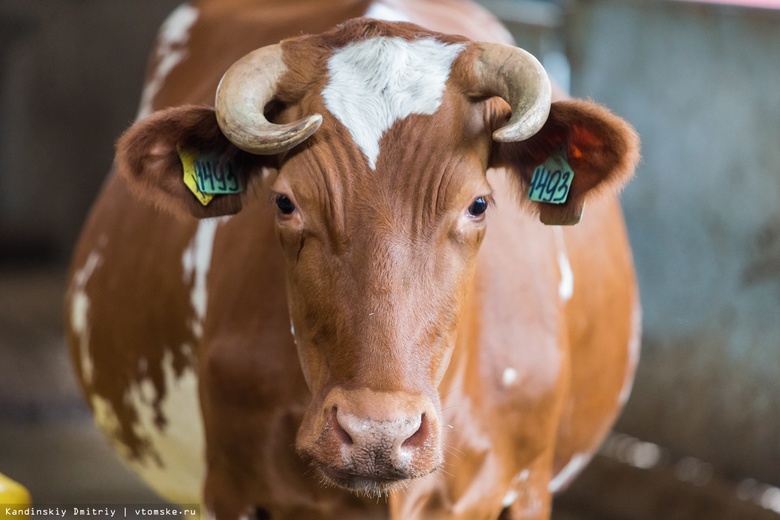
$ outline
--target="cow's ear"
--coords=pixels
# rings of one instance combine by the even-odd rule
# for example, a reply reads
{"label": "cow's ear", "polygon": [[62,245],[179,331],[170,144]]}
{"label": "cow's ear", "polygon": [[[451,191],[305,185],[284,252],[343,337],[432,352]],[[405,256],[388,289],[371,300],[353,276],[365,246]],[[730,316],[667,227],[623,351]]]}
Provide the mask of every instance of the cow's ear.
{"label": "cow's ear", "polygon": [[[237,213],[242,207],[243,193],[234,193],[246,189],[248,178],[258,172],[271,161],[271,157],[257,156],[241,151],[228,141],[219,128],[214,110],[210,107],[189,105],[160,110],[137,122],[127,130],[117,143],[115,163],[120,175],[126,179],[132,191],[140,197],[177,216],[193,216],[197,218],[209,218]],[[185,182],[185,163],[191,180],[190,185],[195,181],[195,162],[202,157],[209,172],[216,174],[210,181],[219,180],[217,190],[228,192],[223,194],[196,194]]]}
{"label": "cow's ear", "polygon": [[553,103],[547,121],[538,133],[523,142],[495,143],[491,166],[508,168],[518,176],[523,194],[538,209],[541,222],[550,225],[569,225],[579,223],[586,200],[601,192],[619,190],[632,175],[640,156],[638,136],[631,126],[604,107],[590,101],[570,100]]}

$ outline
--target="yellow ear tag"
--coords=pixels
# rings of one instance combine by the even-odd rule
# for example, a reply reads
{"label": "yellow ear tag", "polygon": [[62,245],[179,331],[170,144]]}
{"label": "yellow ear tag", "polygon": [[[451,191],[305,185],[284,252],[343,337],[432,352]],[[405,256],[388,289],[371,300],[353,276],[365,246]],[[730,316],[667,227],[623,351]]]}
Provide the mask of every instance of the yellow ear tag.
{"label": "yellow ear tag", "polygon": [[563,148],[559,148],[542,164],[536,167],[529,187],[528,198],[533,201],[551,204],[563,204],[567,200],[572,184],[574,173],[568,162]]}
{"label": "yellow ear tag", "polygon": [[214,195],[204,193],[199,189],[195,163],[200,153],[198,149],[186,148],[177,144],[177,149],[183,168],[183,179],[184,183],[201,203],[204,206],[208,205],[214,197]]}

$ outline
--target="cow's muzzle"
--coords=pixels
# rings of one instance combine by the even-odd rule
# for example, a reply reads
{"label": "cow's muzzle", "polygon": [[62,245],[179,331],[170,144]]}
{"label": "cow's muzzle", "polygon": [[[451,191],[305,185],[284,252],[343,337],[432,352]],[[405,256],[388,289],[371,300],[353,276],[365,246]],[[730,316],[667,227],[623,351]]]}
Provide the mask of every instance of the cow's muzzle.
{"label": "cow's muzzle", "polygon": [[312,459],[313,463],[326,482],[360,494],[379,496],[385,494],[406,480],[423,476],[437,469],[442,464],[442,455],[438,416],[436,409],[428,398],[403,392],[376,392],[366,389],[347,391],[338,388],[331,391],[325,399],[320,418],[313,426],[319,429],[319,434],[310,446],[303,445],[301,450]]}

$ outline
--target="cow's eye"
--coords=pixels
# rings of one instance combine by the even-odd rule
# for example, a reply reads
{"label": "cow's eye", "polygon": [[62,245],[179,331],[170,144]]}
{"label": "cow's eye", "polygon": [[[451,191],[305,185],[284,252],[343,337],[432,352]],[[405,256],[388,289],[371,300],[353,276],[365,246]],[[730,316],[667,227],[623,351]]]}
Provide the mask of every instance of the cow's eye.
{"label": "cow's eye", "polygon": [[484,214],[488,207],[488,200],[484,197],[479,197],[475,199],[469,207],[468,210],[469,215],[473,217],[478,217]]}
{"label": "cow's eye", "polygon": [[295,210],[295,206],[292,202],[287,196],[283,195],[278,195],[275,202],[282,214],[288,215],[292,214]]}

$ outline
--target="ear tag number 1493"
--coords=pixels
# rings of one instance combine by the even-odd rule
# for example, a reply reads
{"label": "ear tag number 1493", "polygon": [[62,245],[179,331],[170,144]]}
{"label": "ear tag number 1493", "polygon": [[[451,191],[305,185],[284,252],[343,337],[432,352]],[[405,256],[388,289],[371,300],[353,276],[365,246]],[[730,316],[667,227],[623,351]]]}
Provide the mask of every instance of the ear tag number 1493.
{"label": "ear tag number 1493", "polygon": [[212,154],[203,154],[196,159],[194,165],[198,186],[201,192],[211,195],[222,194],[235,194],[240,193],[244,190],[235,164],[231,161],[225,161],[220,155]]}
{"label": "ear tag number 1493", "polygon": [[558,149],[542,164],[536,167],[534,171],[528,193],[528,198],[533,201],[551,204],[563,204],[567,200],[572,184],[574,173],[567,160],[564,149]]}

